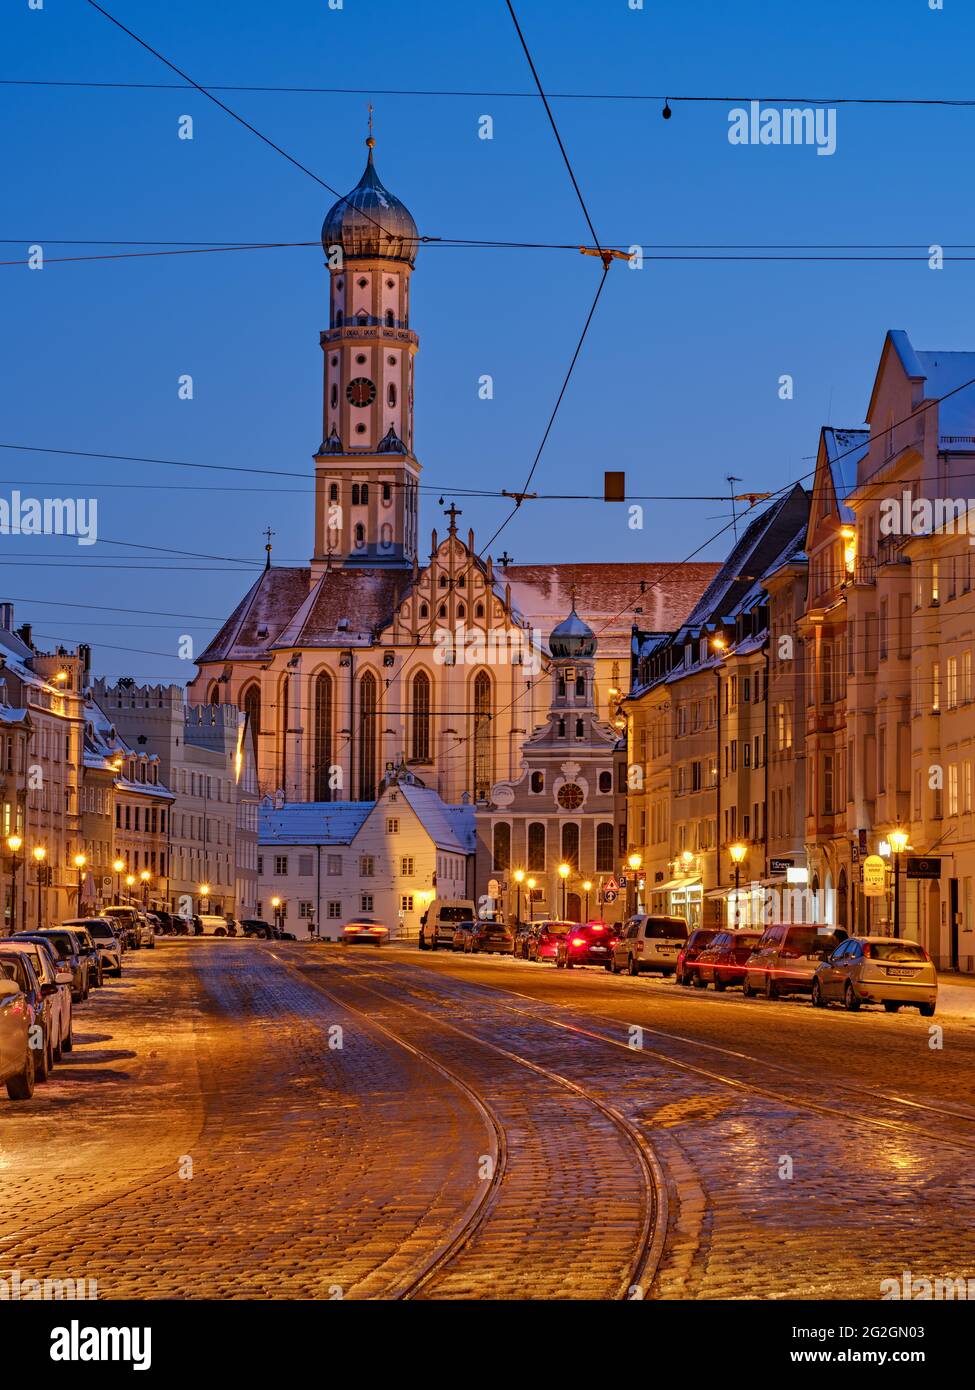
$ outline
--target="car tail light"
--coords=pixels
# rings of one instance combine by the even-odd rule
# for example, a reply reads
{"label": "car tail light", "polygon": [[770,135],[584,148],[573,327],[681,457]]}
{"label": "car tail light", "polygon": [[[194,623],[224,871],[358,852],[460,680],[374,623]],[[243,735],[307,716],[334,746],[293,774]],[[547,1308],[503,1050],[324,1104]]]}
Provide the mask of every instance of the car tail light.
{"label": "car tail light", "polygon": [[585,939],[577,937],[573,938],[570,944],[574,946],[582,946],[586,944]]}
{"label": "car tail light", "polygon": [[862,954],[864,958],[869,958],[873,955],[871,944],[868,942],[864,942],[862,948]]}
{"label": "car tail light", "polygon": [[606,929],[602,926],[595,926],[595,925],[591,928],[594,933],[602,932]]}

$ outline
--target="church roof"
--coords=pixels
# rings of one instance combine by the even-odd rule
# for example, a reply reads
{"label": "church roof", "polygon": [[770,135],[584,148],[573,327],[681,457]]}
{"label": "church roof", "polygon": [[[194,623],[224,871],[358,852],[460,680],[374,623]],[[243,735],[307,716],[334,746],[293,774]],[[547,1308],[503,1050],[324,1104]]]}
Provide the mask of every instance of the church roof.
{"label": "church roof", "polygon": [[405,261],[413,265],[418,247],[418,229],[412,216],[402,201],[384,187],[376,172],[373,157],[374,141],[370,135],[368,161],[358,184],[350,193],[336,202],[327,214],[322,227],[322,243],[327,253],[334,246],[340,246],[346,258],[379,258]]}

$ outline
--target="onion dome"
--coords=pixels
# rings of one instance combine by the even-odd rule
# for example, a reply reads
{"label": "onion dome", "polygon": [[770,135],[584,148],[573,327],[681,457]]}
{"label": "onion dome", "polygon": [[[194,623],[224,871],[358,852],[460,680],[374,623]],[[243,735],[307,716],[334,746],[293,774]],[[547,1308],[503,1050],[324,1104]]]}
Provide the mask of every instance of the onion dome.
{"label": "onion dome", "polygon": [[373,155],[375,141],[371,134],[366,142],[369,150],[367,164],[358,184],[347,196],[338,200],[327,214],[323,224],[321,238],[327,254],[333,246],[341,246],[344,258],[403,260],[412,266],[415,262],[419,236],[415,221],[406,206],[383,186],[375,170]]}
{"label": "onion dome", "polygon": [[574,603],[570,615],[552,630],[549,636],[549,649],[553,658],[560,659],[592,658],[596,654],[597,640],[593,630],[576,614]]}

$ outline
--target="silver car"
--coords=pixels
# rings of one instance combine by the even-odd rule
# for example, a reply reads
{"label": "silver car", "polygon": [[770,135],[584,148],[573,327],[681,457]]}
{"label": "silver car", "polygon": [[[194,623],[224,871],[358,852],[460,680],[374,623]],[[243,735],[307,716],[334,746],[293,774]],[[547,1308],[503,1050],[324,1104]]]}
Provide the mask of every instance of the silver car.
{"label": "silver car", "polygon": [[773,1000],[784,994],[811,993],[814,976],[821,962],[829,957],[847,937],[845,930],[831,925],[786,923],[769,926],[745,964],[742,980],[742,995],[749,999],[760,989],[767,999]]}
{"label": "silver car", "polygon": [[938,987],[936,968],[924,948],[914,941],[882,936],[849,937],[816,971],[812,985],[812,1004],[824,1008],[832,1001],[842,1002],[849,1011],[858,1011],[863,1003],[881,1003],[887,1012],[895,1012],[903,1005],[916,1006],[923,1017],[932,1017],[935,1011]]}
{"label": "silver car", "polygon": [[99,917],[70,919],[61,925],[71,928],[83,928],[92,940],[98,951],[103,974],[121,975],[122,971],[121,963],[122,947],[114,929],[114,923],[107,918]]}
{"label": "silver car", "polygon": [[687,923],[682,917],[638,914],[627,920],[620,936],[613,944],[609,968],[616,975],[623,969],[633,976],[650,971],[659,971],[663,976],[675,974],[678,956],[688,937]]}

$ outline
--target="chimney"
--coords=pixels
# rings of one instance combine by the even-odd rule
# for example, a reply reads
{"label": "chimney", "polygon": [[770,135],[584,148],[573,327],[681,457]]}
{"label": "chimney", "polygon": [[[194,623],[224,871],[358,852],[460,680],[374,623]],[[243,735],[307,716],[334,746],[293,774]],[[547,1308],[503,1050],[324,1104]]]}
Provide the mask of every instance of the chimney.
{"label": "chimney", "polygon": [[7,631],[13,631],[13,626],[14,607],[12,602],[5,601],[0,603],[0,629]]}
{"label": "chimney", "polygon": [[20,638],[27,647],[33,650],[32,633],[32,629],[30,623],[25,623],[16,631],[16,635]]}

